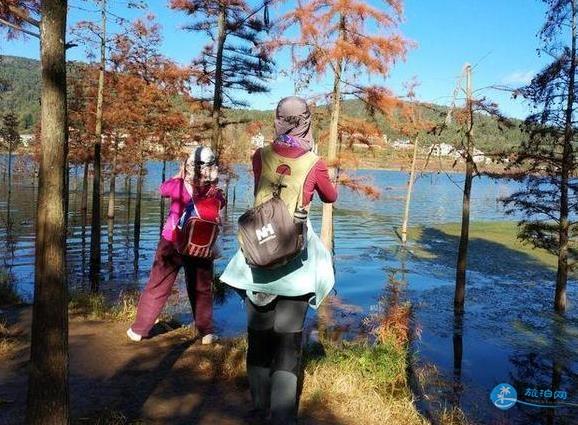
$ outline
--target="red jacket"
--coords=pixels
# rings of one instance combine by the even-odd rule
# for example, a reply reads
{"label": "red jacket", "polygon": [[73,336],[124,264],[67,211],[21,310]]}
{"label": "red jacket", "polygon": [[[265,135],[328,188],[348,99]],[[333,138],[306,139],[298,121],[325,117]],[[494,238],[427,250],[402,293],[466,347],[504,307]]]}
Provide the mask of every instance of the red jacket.
{"label": "red jacket", "polygon": [[[303,189],[304,197],[304,206],[308,205],[311,201],[315,190],[323,202],[328,203],[332,203],[336,201],[337,197],[337,190],[330,180],[326,163],[320,158],[309,173],[305,181]],[[298,147],[291,147],[273,143],[273,151],[281,156],[289,158],[297,158],[306,153],[307,151]],[[253,171],[254,173],[255,191],[256,191],[262,170],[260,149],[257,149],[253,155],[252,160]]]}

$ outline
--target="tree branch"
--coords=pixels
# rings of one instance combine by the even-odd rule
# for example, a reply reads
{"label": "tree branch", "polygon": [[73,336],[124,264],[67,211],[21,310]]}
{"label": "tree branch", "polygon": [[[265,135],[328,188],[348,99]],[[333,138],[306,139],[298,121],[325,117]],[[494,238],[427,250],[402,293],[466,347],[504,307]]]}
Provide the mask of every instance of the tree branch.
{"label": "tree branch", "polygon": [[17,25],[5,20],[1,18],[0,19],[0,24],[2,24],[8,27],[34,37],[40,39],[40,34],[27,30]]}
{"label": "tree branch", "polygon": [[34,26],[38,28],[40,27],[40,21],[37,20],[30,17],[28,13],[24,10],[15,6],[9,5],[8,4],[7,8],[11,13],[17,17],[33,26]]}

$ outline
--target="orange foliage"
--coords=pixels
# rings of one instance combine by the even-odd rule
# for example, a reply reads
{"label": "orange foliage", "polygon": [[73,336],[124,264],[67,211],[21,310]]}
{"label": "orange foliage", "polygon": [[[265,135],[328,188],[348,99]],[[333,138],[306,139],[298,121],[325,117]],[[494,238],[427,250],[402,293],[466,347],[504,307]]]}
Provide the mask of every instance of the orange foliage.
{"label": "orange foliage", "polygon": [[[401,23],[403,11],[402,2],[398,0],[384,1],[384,8],[377,8],[367,2],[355,0],[310,0],[300,4],[292,11],[283,16],[278,30],[282,33],[296,24],[301,31],[296,39],[285,39],[279,37],[267,47],[273,49],[287,45],[299,46],[307,51],[305,57],[296,58],[295,67],[299,69],[313,69],[320,78],[329,69],[336,69],[338,63],[346,63],[349,70],[355,72],[364,71],[372,74],[387,75],[392,65],[399,59],[403,59],[411,43],[397,32],[397,27]],[[343,38],[339,36],[342,31],[346,32]]]}
{"label": "orange foliage", "polygon": [[356,178],[351,177],[346,174],[340,173],[338,179],[338,183],[350,189],[355,192],[362,194],[372,200],[377,200],[381,197],[381,192],[376,186],[367,183],[367,178],[360,177]]}
{"label": "orange foliage", "polygon": [[[105,72],[105,92],[103,108],[103,159],[111,161],[114,155],[120,172],[131,172],[134,167],[150,158],[171,159],[182,154],[184,142],[191,139],[189,113],[200,107],[190,94],[191,69],[179,66],[159,53],[161,39],[159,26],[151,14],[142,19],[137,19],[124,34],[114,37],[114,53],[111,59],[113,67]],[[76,78],[69,82],[70,155],[71,161],[82,162],[89,160],[94,142],[96,83],[98,76],[98,66],[83,66],[78,69]]]}

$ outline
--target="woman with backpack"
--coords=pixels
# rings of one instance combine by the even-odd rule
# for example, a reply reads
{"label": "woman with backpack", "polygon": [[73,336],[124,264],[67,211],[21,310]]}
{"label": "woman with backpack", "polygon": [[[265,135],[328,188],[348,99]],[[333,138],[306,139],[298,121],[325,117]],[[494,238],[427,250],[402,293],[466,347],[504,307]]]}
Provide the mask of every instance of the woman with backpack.
{"label": "woman with backpack", "polygon": [[137,342],[149,336],[149,332],[155,323],[166,303],[181,267],[184,268],[187,291],[191,305],[194,319],[203,344],[210,344],[217,339],[213,328],[212,311],[213,258],[211,237],[217,237],[213,234],[201,235],[208,246],[199,252],[183,251],[183,238],[188,238],[183,227],[192,214],[196,220],[197,214],[212,229],[218,229],[220,211],[226,203],[221,190],[217,187],[218,169],[215,162],[215,156],[210,148],[200,146],[195,148],[176,175],[161,184],[160,191],[161,196],[170,198],[171,202],[169,214],[165,223],[155,256],[148,282],[140,298],[135,321],[127,331],[127,336],[133,341]]}
{"label": "woman with backpack", "polygon": [[232,258],[220,280],[240,291],[244,297],[248,323],[248,340],[247,371],[254,408],[249,415],[257,419],[263,419],[270,415],[273,424],[295,424],[297,420],[298,402],[298,378],[301,372],[301,364],[304,323],[309,304],[316,309],[333,287],[334,277],[331,255],[313,231],[307,217],[313,195],[316,191],[323,202],[334,203],[337,197],[336,187],[331,182],[325,162],[311,151],[313,142],[311,124],[311,113],[305,100],[292,96],[281,100],[276,109],[275,127],[277,136],[272,144],[256,151],[252,161],[255,183],[255,206],[239,219],[241,250]]}

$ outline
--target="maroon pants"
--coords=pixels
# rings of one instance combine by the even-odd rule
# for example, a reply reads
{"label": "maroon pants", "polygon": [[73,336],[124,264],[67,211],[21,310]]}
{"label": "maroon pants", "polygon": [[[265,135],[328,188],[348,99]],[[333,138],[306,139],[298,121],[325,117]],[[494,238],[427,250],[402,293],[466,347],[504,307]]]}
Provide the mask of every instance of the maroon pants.
{"label": "maroon pants", "polygon": [[213,332],[212,315],[212,294],[213,272],[213,261],[182,256],[177,251],[172,243],[161,237],[157,248],[154,261],[148,282],[140,298],[135,321],[131,327],[134,332],[143,336],[147,336],[166,303],[181,267],[184,267],[187,290],[195,323],[201,335],[205,335]]}

